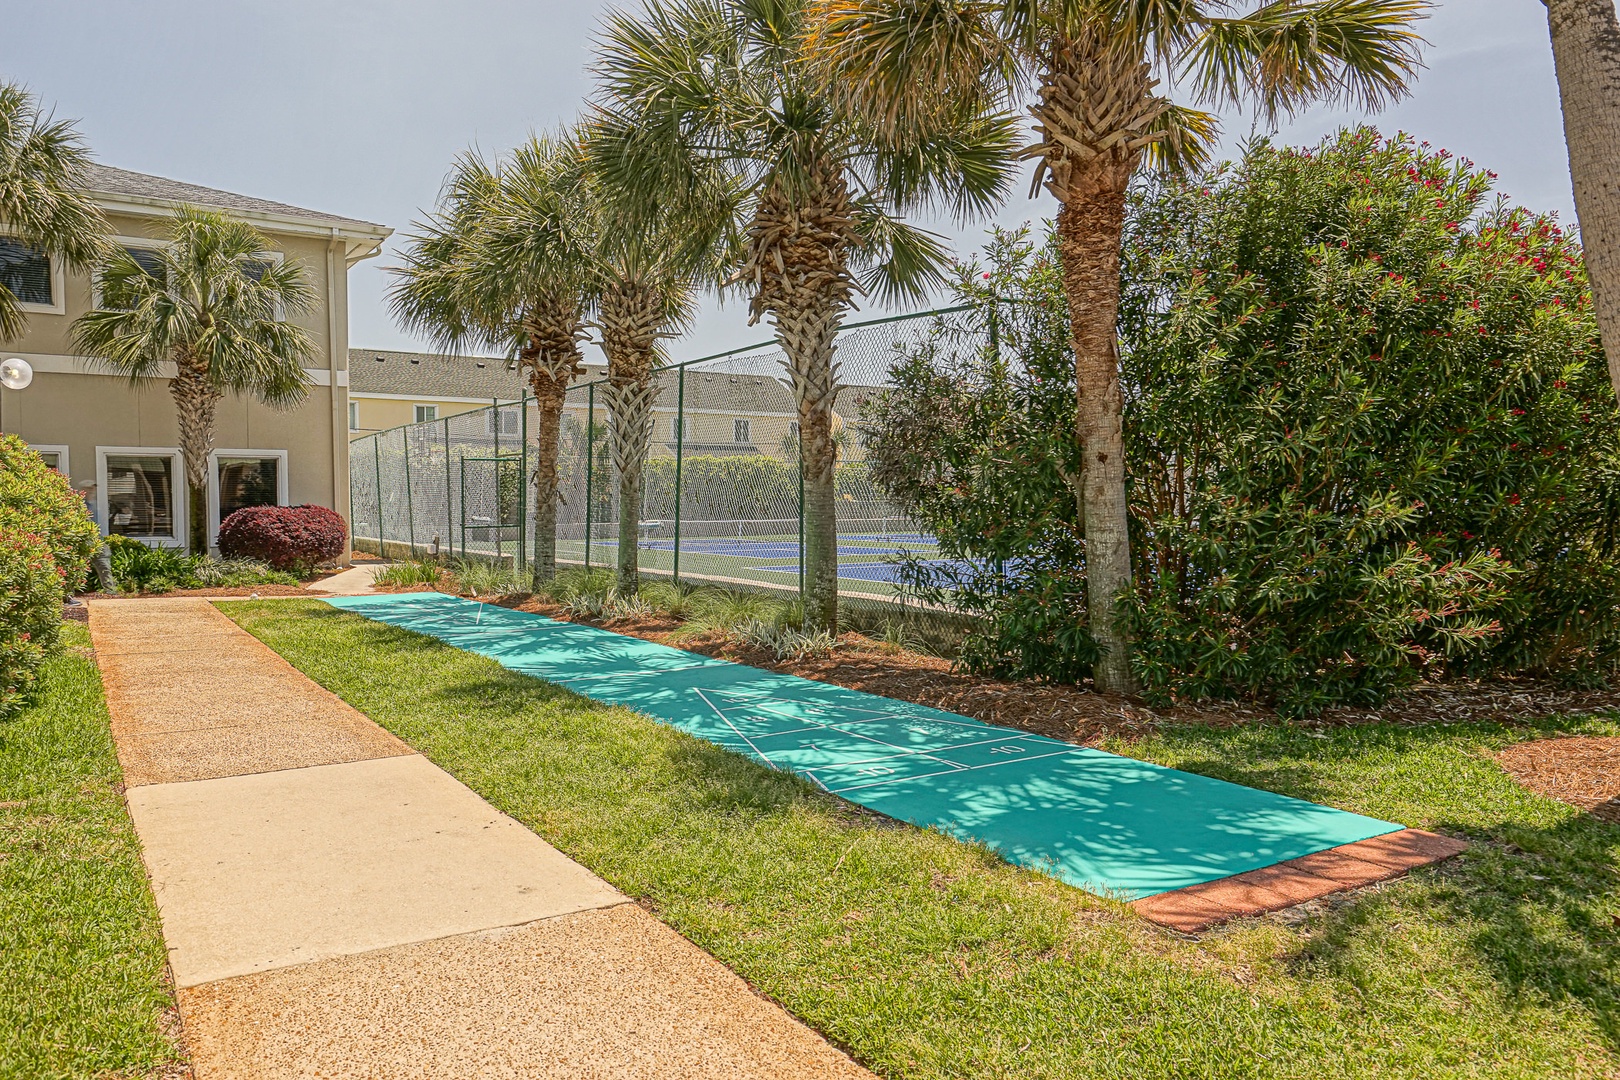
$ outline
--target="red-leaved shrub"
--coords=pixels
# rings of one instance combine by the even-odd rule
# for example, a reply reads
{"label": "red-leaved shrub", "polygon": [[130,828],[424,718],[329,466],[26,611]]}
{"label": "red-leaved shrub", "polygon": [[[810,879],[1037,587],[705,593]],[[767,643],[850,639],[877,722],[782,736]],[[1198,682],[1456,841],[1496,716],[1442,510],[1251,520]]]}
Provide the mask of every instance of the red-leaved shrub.
{"label": "red-leaved shrub", "polygon": [[234,512],[223,521],[217,537],[221,555],[259,560],[276,569],[305,574],[321,562],[337,558],[345,549],[347,535],[343,518],[329,508],[313,505],[248,507]]}

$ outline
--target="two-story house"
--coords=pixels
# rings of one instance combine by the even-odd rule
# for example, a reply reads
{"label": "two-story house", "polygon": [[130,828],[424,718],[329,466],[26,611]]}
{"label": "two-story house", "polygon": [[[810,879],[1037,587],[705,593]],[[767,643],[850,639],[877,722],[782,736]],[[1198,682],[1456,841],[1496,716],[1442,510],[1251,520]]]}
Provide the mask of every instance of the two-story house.
{"label": "two-story house", "polygon": [[[164,220],[183,202],[221,210],[250,222],[272,240],[279,258],[302,262],[320,300],[309,312],[294,317],[317,343],[319,361],[308,373],[311,388],[302,404],[284,412],[241,397],[228,397],[219,404],[209,473],[207,518],[212,538],[221,519],[244,505],[318,503],[349,517],[348,269],[377,254],[392,230],[380,225],[115,168],[93,166],[90,186],[119,243],[136,255],[160,247]],[[93,358],[73,355],[70,325],[95,304],[91,277],[66,271],[58,262],[8,239],[0,222],[0,283],[20,299],[29,320],[23,337],[0,344],[0,357],[20,357],[34,369],[33,383],[23,390],[0,389],[0,430],[23,437],[83,491],[100,527],[157,546],[185,546],[189,508],[174,405],[163,377],[132,382],[98,367]]]}

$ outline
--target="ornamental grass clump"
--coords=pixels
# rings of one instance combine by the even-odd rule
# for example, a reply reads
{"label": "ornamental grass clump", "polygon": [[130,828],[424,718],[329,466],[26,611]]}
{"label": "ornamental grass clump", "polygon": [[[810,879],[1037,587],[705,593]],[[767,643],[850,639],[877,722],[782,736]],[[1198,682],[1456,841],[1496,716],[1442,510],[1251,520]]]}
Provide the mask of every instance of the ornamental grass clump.
{"label": "ornamental grass clump", "polygon": [[[1614,549],[1620,517],[1620,431],[1577,242],[1555,221],[1492,197],[1493,175],[1443,152],[1361,127],[1304,150],[1255,144],[1243,161],[1187,181],[1139,185],[1133,192],[1124,253],[1120,339],[1136,585],[1121,607],[1136,637],[1132,666],[1153,701],[1252,695],[1297,715],[1339,703],[1374,704],[1425,675],[1541,674],[1588,682],[1607,680],[1620,662],[1620,563]],[[1061,438],[1075,393],[1063,336],[1066,314],[1053,250],[1005,233],[989,247],[986,267],[964,268],[960,289],[968,300],[997,305],[1000,355],[958,348],[947,336],[896,366],[897,386],[869,408],[874,477],[940,534],[943,556],[977,560],[977,567],[910,567],[911,582],[988,618],[963,655],[980,669],[1072,681],[1088,676],[1098,650],[1086,630],[1084,534],[1074,511],[1075,453]]]}

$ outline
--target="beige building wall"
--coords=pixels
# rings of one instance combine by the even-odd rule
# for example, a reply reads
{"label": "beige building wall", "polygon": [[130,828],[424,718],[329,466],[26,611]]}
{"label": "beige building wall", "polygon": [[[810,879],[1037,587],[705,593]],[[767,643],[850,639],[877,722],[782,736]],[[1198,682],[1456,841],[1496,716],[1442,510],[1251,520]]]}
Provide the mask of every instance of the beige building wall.
{"label": "beige building wall", "polygon": [[[39,447],[66,447],[71,483],[91,494],[91,506],[98,510],[98,447],[177,448],[177,419],[166,379],[144,379],[134,386],[127,378],[105,373],[72,350],[71,324],[95,305],[90,277],[69,272],[61,275],[61,312],[28,309],[25,335],[0,345],[0,355],[22,357],[35,368],[33,384],[21,391],[0,390],[0,429]],[[285,500],[290,504],[312,503],[327,506],[349,519],[347,371],[348,343],[347,257],[351,240],[315,222],[297,226],[304,235],[279,231],[274,223],[254,219],[286,260],[302,265],[318,299],[311,311],[288,316],[309,333],[317,349],[307,398],[295,408],[281,411],[237,396],[220,401],[215,428],[215,449],[286,451]],[[161,208],[151,216],[109,212],[113,233],[120,239],[154,241],[162,236]]]}
{"label": "beige building wall", "polygon": [[356,393],[347,398],[355,406],[349,413],[349,437],[353,439],[413,423],[416,405],[434,406],[437,411],[436,418],[441,420],[449,416],[491,407],[496,399],[449,398],[428,396],[410,397],[395,395],[376,395]]}

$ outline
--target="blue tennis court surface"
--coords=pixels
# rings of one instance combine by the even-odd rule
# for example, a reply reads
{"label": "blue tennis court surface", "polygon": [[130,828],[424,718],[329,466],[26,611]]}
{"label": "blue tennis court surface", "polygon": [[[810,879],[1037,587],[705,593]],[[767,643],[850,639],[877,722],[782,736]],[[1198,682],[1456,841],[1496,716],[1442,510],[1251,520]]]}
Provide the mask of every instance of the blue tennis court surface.
{"label": "blue tennis court surface", "polygon": [[1213,880],[1401,829],[1399,825],[982,722],[947,712],[710,658],[622,635],[436,593],[329,598],[333,606],[430,636],[605,703],[623,705],[775,769],[791,771],[834,794],[892,817],[984,844],[1007,859],[1094,892],[1130,900]]}
{"label": "blue tennis court surface", "polygon": [[[891,562],[855,563],[841,561],[838,566],[838,578],[890,583],[900,583],[899,565]],[[961,571],[971,569],[971,564],[954,560],[924,559],[917,562],[928,568],[951,567]],[[799,573],[798,563],[786,565],[750,567],[751,571],[795,575]]]}
{"label": "blue tennis court surface", "polygon": [[[683,538],[680,545],[683,553],[723,555],[755,559],[798,559],[800,552],[798,541],[790,539],[723,538]],[[900,552],[904,543],[918,544],[922,542],[897,540],[889,542],[877,539],[855,539],[840,537],[838,549],[839,555],[894,555]],[[676,543],[668,539],[641,540],[639,546],[646,550],[673,551]],[[592,547],[617,547],[616,540],[595,540]]]}

